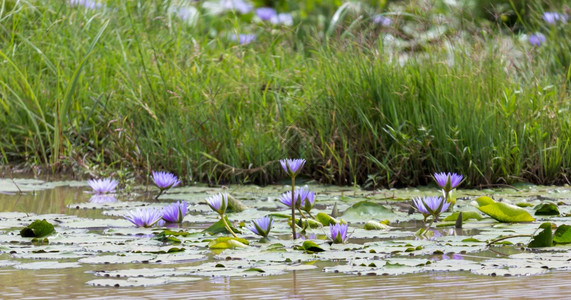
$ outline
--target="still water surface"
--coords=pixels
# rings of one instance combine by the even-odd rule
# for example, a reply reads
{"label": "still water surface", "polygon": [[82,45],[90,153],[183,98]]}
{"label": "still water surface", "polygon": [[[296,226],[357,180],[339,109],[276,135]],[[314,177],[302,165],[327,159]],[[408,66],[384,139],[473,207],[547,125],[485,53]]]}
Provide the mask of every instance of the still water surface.
{"label": "still water surface", "polygon": [[[487,299],[491,298],[528,299],[563,299],[571,297],[571,272],[556,271],[537,276],[525,277],[499,277],[479,276],[464,272],[411,274],[396,276],[353,276],[320,272],[320,269],[304,271],[294,271],[284,275],[274,276],[239,278],[205,278],[199,281],[184,283],[175,283],[157,287],[135,288],[90,287],[86,282],[93,279],[92,272],[98,270],[98,266],[84,266],[77,268],[54,270],[20,270],[9,268],[0,268],[0,299],[52,299],[56,298],[127,299],[154,299],[159,298],[178,299],[223,298],[246,299],[333,299],[337,298],[350,299],[379,298],[456,299]],[[86,201],[91,196],[85,193],[86,187],[60,186],[44,190],[27,192],[21,195],[14,193],[0,194],[0,211],[15,211],[42,214],[69,214],[92,218],[109,218],[97,210],[79,210],[67,207],[71,204]],[[104,269],[123,268],[130,265],[114,266],[110,265]],[[9,260],[9,254],[1,254],[0,260]],[[159,265],[146,265],[145,267],[162,267]]]}

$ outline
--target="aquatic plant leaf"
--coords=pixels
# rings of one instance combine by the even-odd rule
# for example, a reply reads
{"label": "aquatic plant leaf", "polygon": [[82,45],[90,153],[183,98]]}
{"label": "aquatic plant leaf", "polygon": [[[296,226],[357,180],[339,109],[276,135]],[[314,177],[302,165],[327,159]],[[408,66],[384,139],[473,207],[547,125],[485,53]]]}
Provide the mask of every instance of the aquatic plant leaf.
{"label": "aquatic plant leaf", "polygon": [[367,201],[363,201],[356,203],[346,210],[343,214],[343,218],[349,221],[356,222],[362,222],[368,219],[394,219],[395,215],[393,211],[389,209],[382,205],[373,202]]}
{"label": "aquatic plant leaf", "polygon": [[225,249],[244,248],[248,246],[246,245],[250,245],[248,241],[242,238],[226,237],[219,237],[214,240],[210,241],[208,245],[210,249]]}
{"label": "aquatic plant leaf", "polygon": [[76,268],[82,266],[78,263],[74,262],[69,262],[47,261],[40,261],[42,262],[25,263],[14,265],[13,267],[17,269],[28,270],[33,270],[54,269],[59,269]]}
{"label": "aquatic plant leaf", "polygon": [[500,222],[512,223],[519,222],[531,222],[535,220],[526,210],[515,206],[499,202],[495,202],[495,203],[483,205],[478,207],[480,211],[481,211]]}
{"label": "aquatic plant leaf", "polygon": [[227,211],[230,212],[241,212],[247,209],[248,207],[231,195],[228,195],[228,202]]}
{"label": "aquatic plant leaf", "polygon": [[[214,235],[220,233],[225,233],[230,234],[226,228],[222,219],[220,219],[220,220],[204,230],[202,231],[205,233],[209,233],[210,235]],[[232,226],[231,222],[228,219],[226,215],[225,217],[226,221],[234,232],[235,233],[240,233],[242,232],[238,229]]]}
{"label": "aquatic plant leaf", "polygon": [[31,224],[24,228],[20,231],[20,235],[23,237],[42,237],[46,236],[55,232],[54,226],[48,222],[44,219],[42,220],[36,220],[31,223]]}
{"label": "aquatic plant leaf", "polygon": [[548,216],[555,215],[560,215],[560,213],[558,207],[555,203],[547,202],[539,205],[534,208],[535,212],[535,215],[550,215]]}
{"label": "aquatic plant leaf", "polygon": [[341,223],[340,222],[340,221],[330,216],[325,213],[321,212],[319,212],[315,217],[318,222],[319,222],[325,226],[333,225]]}
{"label": "aquatic plant leaf", "polygon": [[547,222],[546,223],[542,223],[538,228],[543,229],[538,234],[534,236],[532,240],[528,245],[528,247],[532,248],[545,247],[549,247],[553,246],[553,240],[552,227],[551,223]]}
{"label": "aquatic plant leaf", "polygon": [[[482,216],[478,213],[474,211],[463,211],[462,214],[462,220],[463,222],[467,220],[473,219],[478,220],[478,221],[482,219]],[[455,212],[442,220],[445,221],[455,221],[457,220],[460,213],[461,212]]]}
{"label": "aquatic plant leaf", "polygon": [[382,230],[391,228],[391,227],[383,223],[371,220],[365,223],[364,228],[366,230]]}
{"label": "aquatic plant leaf", "polygon": [[312,241],[306,240],[302,245],[300,248],[306,251],[311,252],[321,252],[326,251],[314,242]]}
{"label": "aquatic plant leaf", "polygon": [[569,225],[560,225],[555,232],[553,236],[553,241],[557,244],[567,244],[571,243],[571,226]]}
{"label": "aquatic plant leaf", "polygon": [[482,206],[496,203],[492,198],[485,196],[483,196],[476,199],[478,206]]}
{"label": "aquatic plant leaf", "polygon": [[195,277],[160,277],[158,278],[138,278],[116,279],[98,279],[92,280],[87,282],[88,285],[94,286],[117,287],[143,287],[158,286],[167,284],[172,283],[188,282],[201,280],[201,278]]}

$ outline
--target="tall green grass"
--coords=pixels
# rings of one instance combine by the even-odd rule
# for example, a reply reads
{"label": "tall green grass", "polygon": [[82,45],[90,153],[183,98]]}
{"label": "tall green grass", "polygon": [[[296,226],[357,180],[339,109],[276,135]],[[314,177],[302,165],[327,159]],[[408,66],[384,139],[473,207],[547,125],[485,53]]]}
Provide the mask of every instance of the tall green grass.
{"label": "tall green grass", "polygon": [[569,92],[565,77],[540,66],[546,58],[530,52],[530,62],[510,67],[493,39],[475,42],[471,47],[444,52],[439,45],[425,45],[425,53],[411,54],[404,63],[379,40],[370,39],[372,33],[355,31],[356,25],[340,26],[325,40],[318,31],[314,40],[302,26],[279,31],[259,25],[258,43],[242,46],[212,35],[211,28],[226,26],[239,33],[244,29],[233,17],[214,19],[191,27],[169,15],[165,6],[153,1],[123,1],[111,10],[88,11],[49,1],[40,4],[3,0],[0,18],[0,153],[4,164],[22,163],[47,166],[57,171],[74,168],[94,174],[115,170],[132,170],[144,176],[153,168],[176,172],[188,181],[271,183],[283,176],[277,160],[287,157],[302,157],[309,160],[303,174],[319,181],[340,184],[363,184],[368,187],[425,184],[433,171],[454,171],[464,173],[471,185],[529,181],[543,184],[568,182],[571,165],[569,106]]}

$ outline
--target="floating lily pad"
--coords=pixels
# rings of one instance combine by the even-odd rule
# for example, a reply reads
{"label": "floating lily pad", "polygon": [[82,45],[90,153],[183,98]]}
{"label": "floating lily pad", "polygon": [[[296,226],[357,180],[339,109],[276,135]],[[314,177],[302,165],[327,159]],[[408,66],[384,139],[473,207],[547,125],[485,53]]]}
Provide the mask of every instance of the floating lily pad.
{"label": "floating lily pad", "polygon": [[[472,211],[462,211],[462,221],[464,221],[472,219],[478,220],[478,221],[482,219],[482,217],[479,213]],[[457,220],[460,213],[461,212],[454,212],[443,220],[444,221],[455,221]]]}
{"label": "floating lily pad", "polygon": [[531,222],[535,220],[526,210],[515,206],[499,202],[495,202],[490,204],[486,204],[478,207],[481,211],[485,213],[491,217],[501,222],[513,223],[516,222]]}
{"label": "floating lily pad", "polygon": [[96,286],[115,287],[147,287],[165,285],[165,284],[174,283],[189,282],[201,280],[201,278],[195,277],[161,277],[159,278],[139,278],[117,279],[98,279],[92,280],[87,282],[88,285]]}
{"label": "floating lily pad", "polygon": [[226,249],[243,248],[248,247],[246,246],[250,243],[248,241],[242,238],[226,237],[219,237],[209,243],[208,245],[210,249]]}
{"label": "floating lily pad", "polygon": [[395,216],[394,212],[382,205],[373,202],[367,201],[362,201],[353,205],[349,208],[343,213],[343,219],[353,222],[364,222],[365,220],[376,219],[385,219],[394,220]]}
{"label": "floating lily pad", "polygon": [[567,244],[571,243],[571,226],[569,225],[560,225],[555,232],[553,236],[553,242],[557,243],[558,244]]}
{"label": "floating lily pad", "polygon": [[535,235],[532,240],[529,244],[528,247],[532,248],[545,247],[551,247],[553,244],[553,240],[552,227],[551,223],[547,222],[545,223],[544,223],[539,226],[540,230],[539,234]]}
{"label": "floating lily pad", "polygon": [[14,265],[13,267],[17,269],[35,270],[52,269],[59,269],[76,268],[82,266],[78,263],[74,262],[67,262],[47,261],[43,261],[41,262],[25,263]]}
{"label": "floating lily pad", "polygon": [[535,211],[535,215],[546,215],[550,216],[555,215],[560,215],[560,213],[558,207],[555,203],[547,202],[539,205],[534,208]]}
{"label": "floating lily pad", "polygon": [[20,231],[20,235],[23,237],[44,237],[51,234],[55,231],[54,226],[48,222],[44,219],[45,220],[36,220],[26,227],[24,228]]}
{"label": "floating lily pad", "polygon": [[390,229],[391,227],[387,225],[380,222],[374,221],[369,221],[365,223],[364,228],[366,230],[381,230]]}

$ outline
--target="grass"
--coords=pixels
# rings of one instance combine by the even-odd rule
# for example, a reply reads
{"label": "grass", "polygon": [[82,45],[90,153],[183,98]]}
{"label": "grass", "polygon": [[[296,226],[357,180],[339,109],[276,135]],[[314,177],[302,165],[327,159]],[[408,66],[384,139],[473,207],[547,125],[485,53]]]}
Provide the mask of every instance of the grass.
{"label": "grass", "polygon": [[[168,13],[168,6],[146,1],[108,2],[114,9],[89,10],[53,2],[0,1],[0,107],[0,156],[3,164],[47,165],[53,171],[72,170],[94,176],[113,174],[120,177],[131,172],[145,176],[152,170],[173,171],[188,181],[270,183],[284,177],[277,160],[287,157],[307,158],[304,175],[326,183],[361,184],[367,187],[415,185],[428,183],[431,172],[452,171],[464,173],[470,186],[523,181],[545,184],[569,183],[571,167],[569,103],[569,58],[563,49],[570,40],[568,28],[548,34],[564,36],[551,47],[531,48],[516,38],[492,31],[490,35],[467,34],[450,30],[433,40],[408,42],[402,49],[380,36],[391,32],[350,19],[350,11],[340,22],[322,28],[314,24],[280,28],[245,21],[236,15],[206,19],[192,27]],[[229,33],[257,31],[257,43],[239,46],[225,38]],[[447,43],[455,46],[446,50]]]}

